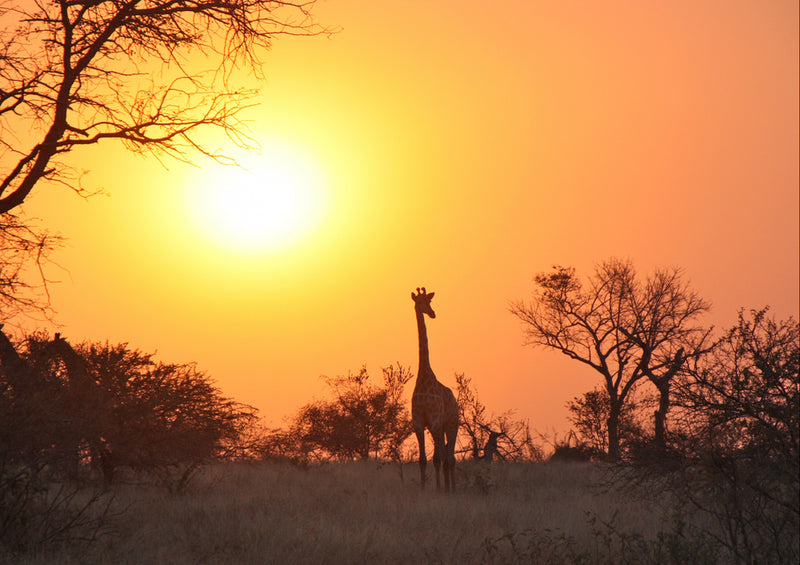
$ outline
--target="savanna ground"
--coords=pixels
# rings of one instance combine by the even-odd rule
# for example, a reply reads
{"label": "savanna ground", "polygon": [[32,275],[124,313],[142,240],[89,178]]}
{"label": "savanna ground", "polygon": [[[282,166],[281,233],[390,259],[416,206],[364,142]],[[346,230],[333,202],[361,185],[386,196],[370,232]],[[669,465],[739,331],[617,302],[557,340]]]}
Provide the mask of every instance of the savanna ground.
{"label": "savanna ground", "polygon": [[435,492],[431,479],[425,492],[420,490],[417,466],[372,462],[357,462],[304,467],[274,463],[222,463],[202,469],[181,493],[170,493],[160,484],[127,481],[112,488],[113,500],[99,537],[93,543],[75,542],[17,555],[0,555],[0,561],[29,564],[115,563],[119,564],[288,563],[731,563],[723,545],[713,539],[714,525],[707,516],[693,511],[650,483],[636,488],[609,466],[593,463],[459,463],[457,471],[457,492],[451,496]]}

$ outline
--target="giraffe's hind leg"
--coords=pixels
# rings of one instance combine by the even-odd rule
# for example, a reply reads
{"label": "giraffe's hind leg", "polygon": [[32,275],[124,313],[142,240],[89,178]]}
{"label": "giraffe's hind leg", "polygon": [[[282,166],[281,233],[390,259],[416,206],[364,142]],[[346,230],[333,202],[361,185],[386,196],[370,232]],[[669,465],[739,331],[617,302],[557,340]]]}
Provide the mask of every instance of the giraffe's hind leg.
{"label": "giraffe's hind leg", "polygon": [[453,492],[455,491],[455,458],[453,453],[448,453],[445,460],[445,465],[446,489]]}
{"label": "giraffe's hind leg", "polygon": [[454,430],[450,430],[446,435],[447,442],[445,446],[444,459],[445,489],[454,492],[455,490],[455,457],[454,453],[457,433],[457,428]]}

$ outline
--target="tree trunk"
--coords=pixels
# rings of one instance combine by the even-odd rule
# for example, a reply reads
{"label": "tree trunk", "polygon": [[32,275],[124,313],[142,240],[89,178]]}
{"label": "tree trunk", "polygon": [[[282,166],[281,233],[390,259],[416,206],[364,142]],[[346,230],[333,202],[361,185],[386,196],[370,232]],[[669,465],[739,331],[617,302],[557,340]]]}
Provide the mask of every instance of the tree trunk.
{"label": "tree trunk", "polygon": [[607,421],[608,433],[608,456],[613,461],[619,461],[621,458],[619,432],[620,413],[621,407],[612,405],[609,406],[609,416]]}
{"label": "tree trunk", "polygon": [[667,413],[669,409],[670,403],[669,397],[670,393],[670,379],[664,379],[655,383],[660,393],[659,406],[654,415],[655,421],[655,436],[654,440],[657,448],[662,451],[666,449],[666,425]]}

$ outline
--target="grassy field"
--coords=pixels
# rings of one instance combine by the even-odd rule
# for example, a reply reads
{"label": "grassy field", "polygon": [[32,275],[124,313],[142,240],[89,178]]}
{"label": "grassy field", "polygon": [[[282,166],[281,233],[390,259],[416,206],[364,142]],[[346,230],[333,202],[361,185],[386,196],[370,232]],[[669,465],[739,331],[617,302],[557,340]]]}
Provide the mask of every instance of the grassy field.
{"label": "grassy field", "polygon": [[669,497],[650,486],[638,493],[618,478],[611,479],[607,467],[590,463],[459,464],[457,493],[447,496],[433,490],[420,491],[417,466],[363,462],[330,464],[307,468],[278,464],[221,464],[204,469],[182,494],[169,494],[162,485],[122,484],[114,488],[113,514],[106,519],[107,531],[87,548],[78,543],[12,558],[15,563],[40,564],[114,563],[118,564],[403,563],[711,563],[728,561],[722,548],[703,533],[713,529],[703,518],[679,507]]}

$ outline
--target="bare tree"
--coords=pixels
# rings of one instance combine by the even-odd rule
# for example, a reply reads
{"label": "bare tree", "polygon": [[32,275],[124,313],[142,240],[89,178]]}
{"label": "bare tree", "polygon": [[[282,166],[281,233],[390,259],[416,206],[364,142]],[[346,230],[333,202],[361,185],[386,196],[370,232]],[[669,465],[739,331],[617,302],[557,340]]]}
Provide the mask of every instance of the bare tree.
{"label": "bare tree", "polygon": [[602,376],[608,399],[608,453],[613,460],[620,457],[620,419],[624,406],[640,381],[650,378],[658,387],[665,401],[656,416],[663,434],[668,406],[669,383],[689,355],[699,355],[707,333],[693,325],[696,317],[708,310],[708,305],[697,297],[682,281],[679,270],[659,270],[642,284],[630,260],[609,259],[599,264],[594,273],[585,284],[577,277],[574,268],[555,267],[552,273],[539,273],[534,279],[538,287],[531,302],[518,301],[512,304],[510,311],[523,322],[529,344],[553,349],[592,368]]}
{"label": "bare tree", "polygon": [[[0,215],[20,206],[40,180],[62,182],[82,193],[83,189],[62,158],[76,147],[111,139],[121,140],[128,149],[187,160],[192,150],[214,157],[220,156],[200,144],[198,132],[206,126],[222,129],[236,142],[244,143],[238,115],[252,92],[226,84],[234,69],[243,65],[260,77],[260,55],[279,34],[308,35],[327,31],[312,23],[310,10],[315,0],[288,2],[273,0],[39,0],[17,4],[4,0],[0,4],[3,27],[0,31],[0,172]],[[209,61],[209,72],[195,71],[196,63],[190,56],[201,54]]]}
{"label": "bare tree", "polygon": [[695,320],[710,309],[710,304],[704,300],[683,281],[681,271],[676,268],[658,270],[646,280],[642,292],[632,295],[632,309],[634,317],[634,326],[632,331],[622,325],[619,329],[641,349],[640,364],[644,373],[659,392],[659,403],[654,415],[655,446],[661,449],[666,448],[667,414],[670,407],[670,394],[672,383],[688,361],[697,359],[710,350],[710,336],[712,329],[698,325]]}

